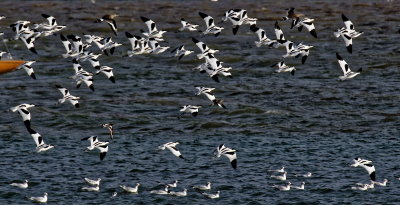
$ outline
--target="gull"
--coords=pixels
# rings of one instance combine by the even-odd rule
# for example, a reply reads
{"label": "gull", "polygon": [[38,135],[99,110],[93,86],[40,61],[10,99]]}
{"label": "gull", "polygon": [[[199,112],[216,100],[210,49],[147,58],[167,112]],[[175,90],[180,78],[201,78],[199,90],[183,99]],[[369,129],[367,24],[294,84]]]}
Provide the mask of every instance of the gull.
{"label": "gull", "polygon": [[162,190],[154,190],[150,191],[150,193],[155,194],[165,195],[169,193],[168,188],[168,186],[164,186],[166,187]]}
{"label": "gull", "polygon": [[114,69],[108,66],[101,66],[97,72],[96,70],[96,75],[102,73],[106,75],[109,80],[113,83],[115,83],[115,78],[112,70]]}
{"label": "gull", "polygon": [[386,186],[386,185],[388,181],[388,179],[384,179],[383,182],[381,182],[373,181],[373,183],[379,186]]}
{"label": "gull", "polygon": [[218,158],[222,155],[227,157],[230,161],[232,167],[235,169],[237,168],[237,161],[236,150],[229,148],[224,146],[224,144],[222,144],[218,146],[215,153],[216,157],[218,157]]}
{"label": "gull", "polygon": [[285,172],[285,168],[283,165],[282,168],[277,170],[268,170],[268,172],[273,172],[284,173]]}
{"label": "gull", "polygon": [[28,199],[34,202],[41,203],[46,203],[48,199],[48,194],[45,192],[43,197],[39,196],[41,197],[31,197]]}
{"label": "gull", "polygon": [[187,189],[182,190],[184,191],[177,192],[173,191],[169,191],[169,195],[176,196],[187,196]]}
{"label": "gull", "polygon": [[212,102],[213,102],[213,105],[217,105],[222,108],[226,109],[225,105],[223,104],[223,100],[221,99],[216,99],[215,95],[214,95],[210,92],[212,91],[216,88],[197,87],[194,87],[198,90],[197,95],[203,94],[204,95]]}
{"label": "gull", "polygon": [[305,189],[305,182],[302,182],[300,186],[291,186],[291,187],[296,189],[303,190]]}
{"label": "gull", "polygon": [[99,186],[101,181],[101,178],[95,179],[95,180],[87,178],[84,178],[85,181],[89,184],[95,186]]}
{"label": "gull", "polygon": [[181,32],[185,30],[192,31],[198,31],[197,27],[200,25],[198,25],[189,23],[183,18],[181,18],[181,21],[182,27],[181,27],[177,30]]}
{"label": "gull", "polygon": [[343,14],[341,15],[342,19],[345,25],[345,27],[343,27],[334,32],[334,36],[337,38],[341,36],[344,39],[347,50],[350,53],[352,53],[352,39],[357,37],[364,33],[362,32],[358,32],[354,30],[354,26],[352,22]]}
{"label": "gull", "polygon": [[308,173],[301,175],[296,175],[298,174],[294,175],[297,177],[301,177],[308,178],[312,176],[312,173],[310,172],[306,172]]}
{"label": "gull", "polygon": [[[179,143],[180,142],[169,142],[167,143],[166,143],[158,147],[158,149],[163,150],[165,150],[166,147],[171,153],[177,157],[184,159],[180,152],[176,147]],[[177,182],[178,181],[174,182],[177,183]],[[175,186],[176,188],[176,183]],[[174,187],[173,184],[172,186]]]}
{"label": "gull", "polygon": [[183,59],[181,58],[187,55],[189,55],[195,51],[186,50],[184,47],[184,45],[180,45],[180,46],[172,50],[171,53],[174,53],[175,51],[175,55],[173,56],[178,57],[178,61],[179,60]]}
{"label": "gull", "polygon": [[201,54],[198,54],[197,57],[198,59],[202,59],[203,58],[207,55],[209,54],[213,54],[219,51],[219,50],[210,49],[206,44],[200,41],[195,38],[192,37],[192,40],[200,50],[201,52]]}
{"label": "gull", "polygon": [[357,190],[364,191],[368,189],[368,184],[364,184],[363,186],[351,187],[352,190]]}
{"label": "gull", "polygon": [[206,197],[211,199],[215,199],[220,197],[220,191],[216,191],[218,192],[215,194],[206,193],[202,193],[202,195]]}
{"label": "gull", "polygon": [[53,148],[55,147],[53,145],[45,144],[43,139],[41,135],[34,130],[30,128],[28,130],[35,142],[37,146],[36,147],[36,152],[41,152],[46,151]]}
{"label": "gull", "polygon": [[358,158],[353,159],[353,163],[354,162],[351,166],[353,167],[357,167],[359,166],[365,169],[368,173],[372,181],[376,181],[375,167],[374,166],[370,160],[366,160],[356,157]]}
{"label": "gull", "polygon": [[287,11],[287,16],[283,17],[282,18],[283,21],[285,21],[289,19],[293,19],[292,20],[291,28],[292,28],[296,25],[299,20],[300,17],[304,16],[304,14],[298,13],[296,13],[294,12],[295,8],[291,7],[293,8],[285,9],[289,11]]}
{"label": "gull", "polygon": [[305,18],[300,20],[299,20],[297,24],[296,23],[296,27],[298,27],[298,31],[301,32],[304,26],[314,38],[317,38],[317,35],[314,24],[313,25],[314,19],[309,18]]}
{"label": "gull", "polygon": [[278,66],[278,69],[274,72],[278,73],[283,72],[289,72],[293,75],[295,74],[295,70],[296,70],[294,66],[290,67],[285,64],[284,61],[279,61],[281,62],[276,63],[270,66],[273,67]]}
{"label": "gull", "polygon": [[80,97],[73,96],[69,93],[68,89],[65,88],[59,85],[56,85],[56,86],[61,93],[63,94],[63,98],[62,98],[57,101],[60,103],[64,103],[65,101],[69,101],[74,107],[79,108],[79,104],[78,99],[79,101]]}
{"label": "gull", "polygon": [[177,180],[174,181],[174,182],[167,184],[167,186],[173,188],[177,187],[177,185],[179,181]]}
{"label": "gull", "polygon": [[339,76],[339,79],[343,81],[349,79],[353,78],[358,75],[362,72],[362,68],[359,68],[357,72],[355,72],[351,71],[348,65],[344,59],[337,53],[336,52],[336,56],[339,64],[342,69],[343,73],[343,76]]}
{"label": "gull", "polygon": [[91,192],[99,192],[99,189],[100,191],[98,184],[97,186],[91,187],[85,187],[81,188],[81,190]]}
{"label": "gull", "polygon": [[156,39],[152,38],[149,38],[149,43],[152,50],[151,49],[150,53],[159,54],[164,52],[171,47],[165,46],[167,47],[161,47]]}
{"label": "gull", "polygon": [[28,130],[28,132],[30,128],[31,130],[31,124],[30,119],[31,121],[31,115],[28,109],[32,107],[34,107],[36,106],[32,104],[28,104],[24,103],[14,107],[12,107],[9,109],[13,112],[19,111],[18,112],[21,116],[25,126]]}
{"label": "gull", "polygon": [[116,197],[118,193],[117,192],[113,192],[111,197]]}
{"label": "gull", "polygon": [[97,23],[104,22],[104,21],[110,26],[112,30],[116,37],[117,35],[117,27],[116,22],[114,18],[118,16],[117,14],[107,14],[109,15],[104,15],[103,17],[96,20]]}
{"label": "gull", "polygon": [[103,129],[104,128],[107,128],[109,130],[110,134],[110,138],[113,139],[113,124],[111,123],[104,123],[106,124],[102,124]]}
{"label": "gull", "polygon": [[284,174],[282,175],[273,175],[269,177],[272,178],[279,180],[284,181],[286,180],[287,171],[286,173],[286,171],[282,173]]}
{"label": "gull", "polygon": [[199,108],[201,108],[201,106],[185,105],[182,108],[181,106],[180,112],[181,112],[183,113],[179,116],[181,116],[186,112],[192,114],[193,117],[196,117],[199,111]]}
{"label": "gull", "polygon": [[9,185],[13,186],[23,189],[29,188],[28,187],[28,180],[26,180],[22,183],[12,183]]}
{"label": "gull", "polygon": [[131,187],[123,185],[120,185],[121,188],[125,191],[131,193],[137,193],[138,191],[138,189],[140,185],[140,183],[136,183],[136,186],[135,187]]}
{"label": "gull", "polygon": [[375,188],[374,184],[375,186],[375,182],[371,180],[371,183],[369,184],[356,183],[356,185],[361,186],[365,186],[369,189],[371,189]]}
{"label": "gull", "polygon": [[284,186],[278,185],[273,185],[272,187],[277,189],[281,191],[289,191],[291,188],[291,182],[288,182],[288,184]]}
{"label": "gull", "polygon": [[196,185],[192,187],[193,189],[206,190],[210,190],[211,188],[211,182],[207,182],[207,185]]}
{"label": "gull", "polygon": [[210,16],[204,13],[200,12],[199,13],[200,17],[205,21],[207,27],[205,31],[203,33],[204,35],[209,34],[214,34],[215,38],[216,37],[221,33],[222,29],[224,29],[223,27],[219,27],[215,26],[214,21],[214,19]]}
{"label": "gull", "polygon": [[71,77],[77,82],[76,84],[76,86],[78,89],[83,81],[92,91],[94,91],[93,78],[93,74],[83,70],[82,66],[80,65],[76,59],[73,59],[73,67],[75,71],[75,75]]}
{"label": "gull", "polygon": [[100,152],[100,160],[103,160],[105,157],[108,151],[108,146],[109,142],[104,142],[98,141],[98,140],[97,136],[92,136],[90,137],[86,137],[80,140],[89,140],[91,144],[89,147],[86,148],[89,150],[98,149]]}
{"label": "gull", "polygon": [[254,24],[250,26],[250,30],[257,34],[259,39],[259,41],[255,41],[255,45],[258,47],[261,47],[262,45],[266,45],[270,48],[275,47],[277,42],[276,40],[272,40],[270,39],[266,36],[266,32],[262,29],[258,27]]}
{"label": "gull", "polygon": [[33,69],[31,65],[37,61],[26,61],[26,62],[16,68],[17,70],[22,69],[24,69],[31,78],[36,79],[36,77]]}
{"label": "gull", "polygon": [[149,38],[156,38],[160,40],[163,38],[163,34],[167,31],[157,30],[157,29],[156,25],[154,21],[148,18],[141,16],[141,20],[145,23],[148,29],[148,32],[143,32],[143,36],[144,35]]}

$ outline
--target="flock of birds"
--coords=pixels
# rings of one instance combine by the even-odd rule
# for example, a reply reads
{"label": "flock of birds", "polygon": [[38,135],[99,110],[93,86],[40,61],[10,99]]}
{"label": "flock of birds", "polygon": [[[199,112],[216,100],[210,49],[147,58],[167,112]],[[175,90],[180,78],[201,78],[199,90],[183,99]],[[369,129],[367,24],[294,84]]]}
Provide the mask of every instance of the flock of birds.
{"label": "flock of birds", "polygon": [[[83,82],[91,91],[95,91],[94,82],[94,76],[101,73],[105,75],[112,83],[116,82],[112,67],[102,65],[98,59],[102,55],[113,55],[117,47],[123,44],[113,41],[111,37],[103,37],[95,35],[83,34],[84,40],[78,35],[64,35],[60,33],[67,26],[58,24],[55,17],[46,14],[42,14],[46,22],[30,26],[31,22],[21,20],[9,25],[15,34],[13,39],[22,41],[30,52],[37,54],[35,44],[37,39],[58,34],[66,52],[61,57],[71,59],[74,74],[71,78],[76,82],[76,88],[80,87]],[[280,61],[271,66],[279,68],[275,72],[290,72],[293,76],[297,68],[285,64],[284,59],[291,57],[297,58],[301,57],[301,63],[305,64],[313,46],[293,42],[286,39],[277,20],[274,27],[275,39],[268,38],[265,31],[257,26],[257,19],[248,17],[246,9],[231,9],[225,12],[221,22],[231,21],[233,35],[236,35],[242,25],[249,25],[251,31],[257,35],[258,40],[254,42],[256,47],[262,47],[275,48],[284,47],[286,52]],[[142,16],[140,18],[147,27],[147,31],[141,30],[141,36],[125,32],[132,48],[127,52],[126,56],[131,57],[138,55],[157,55],[169,50],[170,46],[163,46],[159,44],[165,42],[164,37],[166,31],[158,30],[155,21]],[[199,59],[204,59],[204,63],[199,65],[193,69],[207,74],[214,82],[220,82],[220,76],[232,78],[231,67],[224,67],[222,62],[217,59],[216,55],[219,51],[211,48],[197,38],[192,37],[192,42],[198,47],[200,52],[195,56]],[[52,149],[54,145],[46,144],[41,135],[32,128],[31,121],[31,115],[28,109],[36,106],[32,104],[22,104],[11,108],[11,112],[18,112],[22,117],[24,125],[36,143],[36,152],[42,152]],[[204,20],[206,27],[204,31],[199,30],[199,25],[193,24],[181,17],[181,27],[175,32],[191,32],[198,33],[202,36],[209,35],[219,36],[224,28],[216,25],[214,18],[204,12],[198,12],[199,16]],[[314,25],[314,19],[308,18],[304,14],[296,13],[294,8],[289,8],[282,21],[291,20],[291,28],[297,28],[300,33],[305,28],[313,38],[318,38],[316,29]],[[353,52],[352,45],[353,39],[364,33],[356,31],[354,25],[343,13],[341,17],[345,26],[334,32],[334,37],[342,37],[349,53]],[[363,190],[372,189],[375,185],[386,186],[387,178],[382,182],[376,182],[375,169],[371,161],[355,158],[352,167],[362,167],[367,170],[371,180],[371,184],[359,184],[351,189]],[[99,150],[100,160],[104,160],[109,149],[110,141],[101,141],[96,135],[81,139],[91,143],[85,151]],[[224,156],[229,159],[232,168],[238,168],[236,150],[221,144],[215,150],[214,154],[217,158]],[[218,98],[212,93],[216,88],[198,86],[196,95],[203,95],[215,105],[223,109],[227,109],[223,100]],[[60,104],[67,102],[78,109],[80,97],[71,94],[68,88],[56,84],[54,89],[58,89],[63,97],[57,101]],[[362,69],[356,72],[352,71],[340,54],[336,53],[338,63],[344,74],[338,78],[345,81],[359,75]],[[188,190],[174,191],[169,189],[177,187],[178,180],[167,185],[161,190],[153,190],[149,193],[158,194],[164,194],[176,196],[186,196]],[[118,33],[116,19],[119,15],[105,15],[95,21],[99,23],[107,23],[110,27],[113,34],[117,37]],[[177,158],[185,159],[177,147],[180,142],[168,142],[159,146],[159,150],[168,150]],[[191,187],[201,192],[206,197],[214,199],[219,197],[220,191],[213,193],[202,192],[211,190],[211,181],[204,185],[198,185]],[[170,51],[180,60],[186,56],[191,55],[194,51],[186,50],[184,45],[180,45]],[[185,105],[180,108],[181,116],[187,112],[195,118],[202,106],[194,105]],[[99,191],[101,179],[95,179],[83,178],[90,186],[81,188],[84,191]],[[288,191],[292,188],[302,190],[306,189],[303,181],[298,187],[289,182],[284,185],[276,184],[271,186],[282,191]],[[25,70],[31,78],[36,79],[32,64],[36,61],[29,61],[18,68]],[[271,175],[272,179],[285,182],[287,173],[283,166],[280,170],[268,170],[283,175]],[[133,188],[126,185],[120,185],[121,189],[130,193],[138,193],[141,184],[137,183]],[[113,123],[106,123],[101,126],[109,130],[110,140],[114,138]],[[87,61],[95,69],[95,73],[84,70],[80,63]],[[40,197],[30,197],[29,199],[36,202],[47,202],[48,193]],[[21,183],[13,183],[10,185],[23,189],[28,188],[28,179]],[[311,172],[297,176],[306,178],[312,176]],[[88,49],[95,46],[100,53],[94,53],[94,49]],[[116,191],[113,196],[117,195]]]}

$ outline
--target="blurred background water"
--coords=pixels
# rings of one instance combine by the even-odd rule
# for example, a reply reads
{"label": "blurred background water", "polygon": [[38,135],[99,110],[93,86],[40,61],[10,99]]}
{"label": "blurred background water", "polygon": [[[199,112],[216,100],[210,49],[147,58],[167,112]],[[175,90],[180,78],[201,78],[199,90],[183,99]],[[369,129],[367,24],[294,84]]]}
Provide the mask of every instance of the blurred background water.
{"label": "blurred background water", "polygon": [[[77,90],[72,79],[73,72],[71,60],[60,57],[65,52],[58,35],[36,40],[37,55],[30,53],[20,41],[7,42],[15,59],[36,60],[34,67],[38,80],[33,80],[23,71],[16,71],[0,76],[0,172],[0,204],[30,204],[26,196],[38,196],[48,191],[51,204],[243,204],[400,204],[398,159],[399,135],[399,31],[400,21],[398,1],[236,1],[103,1],[97,0],[95,4],[88,1],[1,1],[0,14],[9,17],[0,21],[1,29],[9,39],[14,35],[8,26],[17,20],[44,21],[40,14],[45,13],[55,16],[59,24],[68,26],[62,34],[90,34],[113,36],[107,24],[94,24],[95,19],[116,12],[119,31],[114,40],[125,45],[116,48],[116,55],[99,57],[101,64],[113,67],[117,83],[113,84],[101,74],[95,77],[95,93],[84,86]],[[290,22],[279,22],[286,38],[295,42],[314,46],[306,63],[302,65],[299,59],[287,59],[286,64],[295,66],[298,72],[293,76],[287,73],[275,74],[271,65],[279,61],[286,50],[254,47],[257,36],[245,25],[240,28],[236,37],[232,34],[230,22],[218,23],[226,10],[233,8],[247,9],[249,17],[258,18],[257,25],[265,30],[269,38],[274,38],[273,23],[286,14],[285,9],[290,7],[314,20],[319,39],[315,39],[305,31],[290,30]],[[202,63],[192,54],[179,61],[168,52],[158,55],[125,57],[130,46],[125,31],[135,34],[146,28],[139,16],[145,16],[155,21],[159,29],[168,31],[165,36],[167,43],[160,43],[174,48],[184,43],[186,48],[198,52],[198,48],[191,42],[191,37],[196,37],[212,48],[220,50],[215,56],[227,66],[232,66],[232,79],[224,78],[218,83],[192,69]],[[32,127],[42,135],[46,143],[55,144],[55,148],[43,153],[33,153],[34,142],[24,126],[19,115],[8,111],[10,107],[29,102],[38,106],[32,109]],[[369,183],[365,169],[348,167],[354,157],[362,157],[373,161],[376,168],[378,182],[388,177],[389,185],[362,192],[349,189],[356,182]],[[180,26],[180,17],[198,25],[204,30],[204,22],[198,15],[199,10],[213,16],[218,24],[225,28],[219,37],[207,36],[201,38],[199,33],[175,32]],[[83,152],[88,143],[80,138],[96,135],[102,140],[108,140],[108,132],[99,125],[108,122],[115,123],[115,136],[104,161],[100,161],[97,152]],[[340,16],[342,12],[351,19],[358,31],[364,31],[363,35],[353,40],[353,54],[347,53],[343,40],[333,37],[333,31],[344,26]],[[271,184],[285,184],[269,178],[268,169],[278,169],[283,165],[287,168],[289,181],[296,185],[306,181],[306,190],[283,192],[272,189]],[[149,194],[150,190],[163,188],[158,182],[167,183],[177,179],[181,181],[176,190],[190,189],[187,197],[174,197]],[[339,82],[337,77],[342,74],[334,53],[339,52],[353,70],[363,67],[363,73],[350,81]],[[233,171],[226,158],[213,158],[213,151],[220,143],[237,150],[238,169]],[[216,87],[215,95],[225,100],[226,110],[214,106],[203,96],[195,96],[195,86]],[[81,108],[75,109],[69,104],[55,105],[61,96],[54,84],[60,84],[70,89],[71,94],[81,97]],[[209,200],[189,187],[198,184],[206,184],[207,180],[213,183],[212,194],[221,189],[221,199]],[[103,178],[99,193],[81,192],[80,188],[84,186],[83,177]],[[156,151],[157,146],[170,141],[180,141],[178,147],[187,160],[177,158],[167,151]],[[178,119],[179,107],[186,104],[203,105],[197,117],[188,116]],[[133,186],[136,182],[142,184],[138,195],[126,194],[117,186],[124,184]],[[25,190],[16,189],[8,184],[25,179],[30,180],[30,187]],[[313,177],[305,179],[293,176],[312,171]],[[83,63],[84,69],[94,72],[90,65]],[[120,193],[114,198],[110,198],[114,191]]]}

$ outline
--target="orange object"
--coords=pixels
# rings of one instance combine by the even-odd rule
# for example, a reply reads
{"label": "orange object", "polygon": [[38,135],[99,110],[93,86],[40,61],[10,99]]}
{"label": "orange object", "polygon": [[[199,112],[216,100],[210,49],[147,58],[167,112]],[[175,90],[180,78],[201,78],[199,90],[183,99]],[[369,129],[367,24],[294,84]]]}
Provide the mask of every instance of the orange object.
{"label": "orange object", "polygon": [[25,63],[25,61],[21,60],[1,60],[0,63],[0,74],[1,74],[13,71],[14,70],[19,66]]}

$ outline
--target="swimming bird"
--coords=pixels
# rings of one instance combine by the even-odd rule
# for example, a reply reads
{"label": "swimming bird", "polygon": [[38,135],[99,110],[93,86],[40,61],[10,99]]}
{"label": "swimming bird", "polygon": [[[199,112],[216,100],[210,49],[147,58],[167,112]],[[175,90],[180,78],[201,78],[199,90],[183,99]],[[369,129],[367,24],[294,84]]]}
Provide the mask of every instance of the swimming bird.
{"label": "swimming bird", "polygon": [[198,31],[197,27],[200,25],[198,25],[189,23],[183,18],[181,18],[181,21],[182,27],[179,28],[178,31],[182,31],[181,32],[185,30],[192,31]]}
{"label": "swimming bird", "polygon": [[342,19],[345,25],[345,27],[343,27],[334,32],[334,36],[337,38],[341,36],[344,39],[347,50],[350,53],[352,53],[352,39],[357,37],[364,33],[355,31],[355,29],[353,23],[343,14],[341,15]]}
{"label": "swimming bird", "polygon": [[148,18],[141,16],[141,20],[145,23],[148,29],[148,32],[142,32],[142,34],[148,38],[154,38],[160,41],[164,40],[163,39],[163,34],[167,32],[166,31],[160,30],[158,30],[154,21]]}
{"label": "swimming bird", "polygon": [[287,173],[286,170],[284,173],[283,171],[283,175],[273,175],[269,177],[272,178],[279,180],[284,181],[288,178],[286,177]]}
{"label": "swimming bird", "polygon": [[371,189],[375,188],[375,182],[371,180],[371,183],[369,184],[357,183],[355,184],[362,187],[365,186],[369,189]]}
{"label": "swimming bird", "polygon": [[[175,146],[179,144],[179,142],[170,142],[166,143],[158,147],[158,149],[163,150],[165,150],[166,147],[171,153],[177,157],[184,159],[182,155],[178,149],[176,148],[177,147]],[[175,186],[173,186],[173,185],[171,186],[176,187],[176,183]],[[178,181],[174,182],[177,183],[177,182]]]}
{"label": "swimming bird", "polygon": [[273,185],[272,187],[277,189],[281,191],[289,191],[291,188],[291,182],[288,182],[287,185],[283,186],[279,185]]}
{"label": "swimming bird", "polygon": [[386,185],[388,181],[388,179],[384,179],[383,182],[381,182],[373,181],[373,183],[379,186],[386,186]]}
{"label": "swimming bird", "polygon": [[110,27],[115,35],[116,37],[117,35],[117,25],[115,19],[115,18],[119,16],[116,14],[108,14],[96,20],[97,23],[103,22],[105,21]]}
{"label": "swimming bird", "polygon": [[115,78],[113,72],[113,68],[112,68],[108,66],[102,66],[99,68],[100,69],[96,71],[96,75],[101,73],[105,74],[108,79],[113,83],[115,83]]}
{"label": "swimming bird", "polygon": [[220,197],[220,191],[217,191],[216,194],[206,193],[202,193],[202,195],[206,197],[211,199],[215,199]]}
{"label": "swimming bird", "polygon": [[273,172],[284,173],[285,172],[285,168],[283,165],[281,169],[273,170],[268,170],[268,172]]}
{"label": "swimming bird", "polygon": [[179,181],[177,180],[173,181],[172,183],[166,184],[167,186],[173,188],[177,187],[177,185]]}
{"label": "swimming bird", "polygon": [[304,190],[305,188],[305,182],[302,182],[300,186],[291,186],[291,188],[299,189],[300,190]]}
{"label": "swimming bird", "polygon": [[85,181],[89,184],[95,186],[99,186],[101,181],[101,178],[95,179],[96,180],[88,178],[84,178]]}
{"label": "swimming bird", "polygon": [[304,18],[300,20],[299,20],[296,25],[297,28],[298,26],[298,30],[299,32],[302,31],[303,27],[305,27],[314,38],[318,38],[317,35],[314,24],[313,25],[314,19],[308,18]]}
{"label": "swimming bird", "polygon": [[48,199],[48,194],[49,193],[45,192],[43,198],[42,196],[38,197],[30,197],[29,199],[34,202],[41,203],[46,203]]}
{"label": "swimming bird", "polygon": [[62,93],[63,97],[64,98],[59,99],[58,102],[60,103],[64,103],[65,101],[69,101],[74,107],[79,108],[79,104],[78,99],[79,101],[80,97],[73,96],[69,93],[68,89],[65,88],[59,85],[56,85],[56,86],[61,93]]}
{"label": "swimming bird", "polygon": [[353,163],[354,162],[351,166],[353,167],[357,167],[359,166],[365,169],[368,173],[372,181],[376,181],[375,167],[374,166],[372,163],[372,161],[363,159],[356,157],[358,158],[353,159]]}
{"label": "swimming bird", "polygon": [[364,191],[368,189],[368,184],[364,184],[363,186],[351,187],[352,190],[357,190]]}
{"label": "swimming bird", "polygon": [[184,191],[177,192],[173,191],[169,191],[169,195],[176,196],[187,196],[187,189],[182,190]]}
{"label": "swimming bird", "polygon": [[205,31],[203,33],[204,35],[209,34],[214,34],[215,37],[218,37],[221,32],[224,28],[223,27],[219,27],[214,24],[214,19],[210,16],[204,13],[200,12],[199,13],[200,17],[205,21],[207,27]]}
{"label": "swimming bird", "polygon": [[187,55],[189,55],[195,51],[186,50],[184,47],[184,45],[179,45],[181,46],[177,47],[170,52],[173,53],[175,52],[175,55],[173,56],[178,57],[178,61],[179,60],[183,59],[181,58]]}
{"label": "swimming bird", "polygon": [[250,26],[250,30],[255,33],[256,33],[259,39],[259,41],[255,41],[255,45],[258,47],[262,47],[260,46],[265,45],[271,48],[275,46],[276,46],[277,42],[276,40],[272,40],[267,37],[266,34],[265,30],[262,29],[258,27],[254,24]]}
{"label": "swimming bird", "polygon": [[28,130],[28,132],[31,128],[31,124],[30,119],[31,121],[31,115],[28,109],[32,107],[34,107],[36,106],[32,104],[28,104],[24,103],[14,107],[12,107],[9,109],[13,112],[19,111],[18,112],[21,116],[25,126]]}
{"label": "swimming bird", "polygon": [[196,117],[198,115],[199,109],[200,107],[201,109],[201,106],[185,105],[182,108],[181,106],[180,112],[182,112],[180,116],[181,116],[185,113],[189,113],[194,117]]}
{"label": "swimming bird", "polygon": [[111,196],[111,197],[115,197],[119,194],[117,192],[113,192]]}
{"label": "swimming bird", "polygon": [[301,177],[308,178],[312,176],[312,173],[311,172],[307,172],[308,173],[301,175],[302,174],[297,174],[294,176],[298,177]]}
{"label": "swimming bird", "polygon": [[215,50],[210,48],[204,43],[200,41],[195,38],[192,37],[192,40],[200,50],[201,52],[201,54],[198,54],[197,57],[198,59],[202,59],[203,58],[207,55],[209,54],[213,54],[219,51],[220,50]]}
{"label": "swimming bird", "polygon": [[294,66],[290,67],[285,64],[284,61],[279,61],[281,62],[276,63],[270,66],[273,67],[278,66],[278,69],[274,72],[276,73],[285,72],[289,72],[293,75],[295,74],[295,70],[296,70]]}
{"label": "swimming bird", "polygon": [[193,189],[206,190],[210,190],[211,188],[211,182],[207,182],[207,185],[196,185],[192,187]]}
{"label": "swimming bird", "polygon": [[165,188],[161,190],[154,190],[150,191],[150,193],[155,194],[165,195],[169,194],[168,187],[169,186],[165,186]]}
{"label": "swimming bird", "polygon": [[339,79],[343,81],[349,79],[353,78],[358,75],[362,72],[362,68],[359,68],[357,72],[355,72],[351,71],[348,65],[344,59],[337,53],[336,52],[336,56],[339,64],[342,69],[343,73],[343,76],[339,76]]}
{"label": "swimming bird", "polygon": [[204,95],[212,102],[213,102],[213,105],[217,105],[222,108],[226,109],[226,107],[223,103],[223,101],[222,99],[218,99],[211,93],[215,88],[198,87],[194,87],[198,90],[197,95],[203,94]]}
{"label": "swimming bird", "polygon": [[82,187],[81,189],[82,191],[95,192],[99,192],[100,189],[98,188],[101,188],[97,185],[98,186],[90,187]]}
{"label": "swimming bird", "polygon": [[36,80],[36,77],[33,69],[31,65],[37,61],[26,61],[26,62],[16,68],[17,70],[22,69],[24,69],[30,77]]}
{"label": "swimming bird", "polygon": [[227,157],[230,161],[232,167],[235,169],[237,168],[237,161],[236,150],[229,148],[224,146],[224,144],[222,144],[218,146],[215,153],[216,157],[218,157],[218,158],[222,155]]}
{"label": "swimming bird", "polygon": [[131,187],[123,185],[120,185],[121,188],[125,191],[131,193],[137,193],[138,191],[138,189],[140,185],[140,183],[136,183],[136,186],[135,187]]}
{"label": "swimming bird", "polygon": [[13,186],[23,189],[29,188],[28,187],[28,180],[26,180],[22,183],[12,183],[9,185]]}
{"label": "swimming bird", "polygon": [[91,144],[89,147],[86,148],[89,150],[98,149],[100,152],[100,160],[103,160],[105,157],[108,151],[108,146],[109,142],[104,142],[98,141],[98,140],[97,136],[89,136],[91,137],[86,137],[80,140],[89,140]]}
{"label": "swimming bird", "polygon": [[41,152],[46,151],[50,149],[54,148],[54,146],[49,144],[45,144],[43,139],[41,135],[34,130],[30,128],[28,130],[34,140],[36,144],[36,152]]}
{"label": "swimming bird", "polygon": [[102,124],[103,129],[104,128],[107,128],[109,130],[110,134],[110,138],[113,139],[113,124],[111,123],[104,123],[106,124]]}

